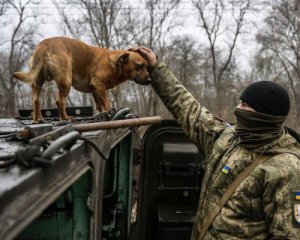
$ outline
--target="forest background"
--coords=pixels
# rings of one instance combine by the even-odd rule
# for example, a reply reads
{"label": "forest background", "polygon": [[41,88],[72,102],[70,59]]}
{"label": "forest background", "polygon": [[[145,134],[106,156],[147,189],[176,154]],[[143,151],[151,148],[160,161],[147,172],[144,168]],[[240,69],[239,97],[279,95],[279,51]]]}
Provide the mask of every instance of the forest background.
{"label": "forest background", "polygon": [[[56,36],[67,36],[81,40],[89,44],[111,49],[126,49],[130,47],[143,45],[153,49],[160,59],[168,64],[178,79],[201,103],[213,113],[230,122],[234,121],[233,110],[238,103],[241,91],[249,84],[256,81],[265,80],[273,81],[283,85],[289,92],[292,104],[290,113],[286,125],[300,131],[300,93],[300,23],[299,0],[134,0],[0,0],[0,117],[14,117],[20,109],[32,108],[31,87],[13,79],[12,72],[28,69],[28,61],[36,45],[45,38]],[[141,116],[160,115],[165,118],[170,118],[170,115],[150,86],[141,86],[132,82],[127,82],[108,92],[115,108],[130,107],[132,112]],[[93,106],[91,95],[72,90],[67,100],[67,106]],[[43,108],[54,108],[57,89],[54,82],[46,82],[44,88],[42,103]]]}

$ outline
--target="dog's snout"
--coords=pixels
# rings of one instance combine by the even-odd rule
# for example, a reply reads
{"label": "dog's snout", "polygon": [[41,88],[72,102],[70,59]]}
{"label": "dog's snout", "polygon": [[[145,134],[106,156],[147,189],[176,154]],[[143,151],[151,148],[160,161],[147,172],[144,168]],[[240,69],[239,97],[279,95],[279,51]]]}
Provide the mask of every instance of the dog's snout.
{"label": "dog's snout", "polygon": [[150,78],[149,75],[146,79],[146,81],[149,85],[152,81],[151,76]]}
{"label": "dog's snout", "polygon": [[152,81],[152,79],[148,76],[144,79],[135,78],[134,81],[135,82],[141,85],[147,85],[151,83]]}

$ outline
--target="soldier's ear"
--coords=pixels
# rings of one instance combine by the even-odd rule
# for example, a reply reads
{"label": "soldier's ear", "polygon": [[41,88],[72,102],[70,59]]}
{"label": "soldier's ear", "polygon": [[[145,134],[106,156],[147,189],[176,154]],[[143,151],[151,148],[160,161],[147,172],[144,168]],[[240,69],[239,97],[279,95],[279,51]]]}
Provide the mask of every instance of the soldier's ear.
{"label": "soldier's ear", "polygon": [[129,61],[129,53],[125,53],[123,54],[119,57],[118,62],[122,64],[127,64]]}

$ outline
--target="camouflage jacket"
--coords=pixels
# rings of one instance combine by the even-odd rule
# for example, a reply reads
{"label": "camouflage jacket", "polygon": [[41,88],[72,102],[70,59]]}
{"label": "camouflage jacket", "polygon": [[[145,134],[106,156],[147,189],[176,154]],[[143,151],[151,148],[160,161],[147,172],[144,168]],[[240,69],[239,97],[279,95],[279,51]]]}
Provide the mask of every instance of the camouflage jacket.
{"label": "camouflage jacket", "polygon": [[200,200],[192,235],[192,239],[198,239],[203,224],[211,211],[238,174],[256,158],[263,153],[273,154],[267,161],[260,165],[243,181],[217,216],[203,239],[300,239],[300,147],[297,141],[286,132],[277,140],[254,151],[249,151],[238,144],[234,128],[212,114],[206,109],[184,88],[165,64],[161,62],[155,66],[151,74],[153,80],[152,86],[188,136],[206,155],[206,170],[201,189]]}

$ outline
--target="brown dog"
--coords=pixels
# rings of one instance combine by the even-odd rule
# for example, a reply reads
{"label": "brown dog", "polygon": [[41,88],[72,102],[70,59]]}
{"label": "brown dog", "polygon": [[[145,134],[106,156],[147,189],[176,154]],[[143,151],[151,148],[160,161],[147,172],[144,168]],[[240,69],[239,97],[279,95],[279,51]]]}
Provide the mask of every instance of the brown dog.
{"label": "brown dog", "polygon": [[43,41],[37,46],[31,59],[31,69],[28,73],[20,72],[12,73],[15,78],[24,82],[32,84],[33,104],[34,113],[33,119],[36,123],[42,119],[39,100],[43,83],[47,81],[55,80],[59,91],[56,101],[60,116],[62,120],[69,120],[65,110],[65,99],[68,95],[72,85],[76,90],[87,93],[92,93],[93,98],[99,111],[108,110],[112,107],[105,90],[110,89],[127,80],[133,80],[140,84],[148,84],[151,80],[147,71],[147,62],[142,56],[135,52],[122,50],[110,50],[88,45],[78,40],[62,37],[54,37]]}

